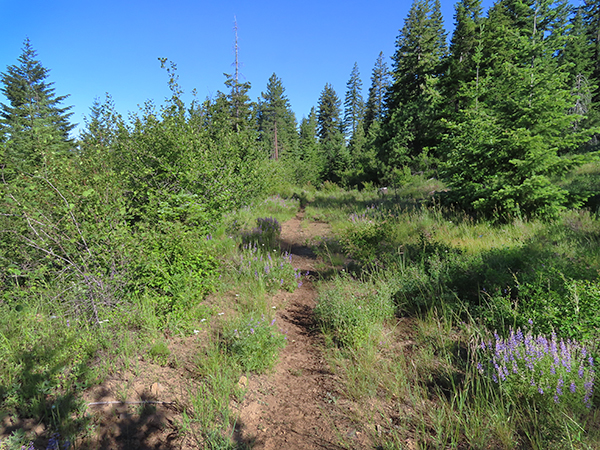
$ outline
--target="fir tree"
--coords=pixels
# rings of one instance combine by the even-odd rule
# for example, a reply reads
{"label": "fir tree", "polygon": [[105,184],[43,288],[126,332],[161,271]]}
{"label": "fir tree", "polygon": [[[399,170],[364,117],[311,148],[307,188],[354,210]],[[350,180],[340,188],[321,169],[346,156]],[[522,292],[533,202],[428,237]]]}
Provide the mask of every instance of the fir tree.
{"label": "fir tree", "polygon": [[344,109],[343,130],[347,139],[352,139],[356,133],[360,122],[362,121],[364,112],[364,101],[362,95],[362,83],[357,63],[355,63],[352,70],[347,86],[344,103]]}
{"label": "fir tree", "polygon": [[447,72],[444,78],[443,87],[443,92],[452,109],[451,113],[456,112],[463,107],[459,94],[461,86],[477,77],[476,69],[477,65],[476,58],[481,41],[482,28],[481,23],[482,19],[481,15],[482,9],[480,0],[461,0],[456,4],[455,23],[455,29],[451,40],[449,57],[447,63]]}
{"label": "fir tree", "polygon": [[342,126],[340,117],[341,109],[341,102],[337,94],[331,85],[327,83],[322,91],[318,102],[317,119],[317,134],[320,142],[323,143],[333,141],[339,141],[339,137],[341,133]]}
{"label": "fir tree", "polygon": [[[571,88],[573,96],[576,98],[575,103],[571,109],[572,113],[582,116],[586,116],[591,113],[592,97],[594,91],[596,87],[592,85],[593,77],[593,48],[589,44],[587,31],[584,22],[583,11],[583,7],[576,8],[567,33],[567,39],[565,47],[560,56],[560,61],[569,75],[568,80],[568,84]],[[583,121],[579,121],[574,124],[576,126],[589,126],[589,121],[583,118]]]}
{"label": "fir tree", "polygon": [[282,154],[295,155],[297,150],[297,137],[296,120],[288,99],[285,95],[285,89],[280,79],[274,73],[269,79],[265,92],[261,93],[261,97],[258,107],[258,127],[260,139],[272,152],[272,157],[277,160]]}
{"label": "fir tree", "polygon": [[18,65],[8,66],[6,72],[1,74],[0,80],[4,86],[1,90],[8,100],[9,104],[1,104],[1,115],[7,137],[5,157],[5,164],[11,169],[28,172],[33,172],[46,167],[53,156],[65,153],[74,147],[69,134],[74,127],[69,121],[71,107],[61,107],[60,105],[68,96],[55,96],[53,83],[47,82],[49,70],[43,67],[30,43],[26,38]]}
{"label": "fir tree", "polygon": [[382,121],[386,114],[386,108],[385,101],[390,84],[390,72],[386,62],[385,63],[383,52],[380,52],[373,69],[371,79],[371,85],[366,106],[364,124],[365,132],[367,132],[373,123]]}
{"label": "fir tree", "polygon": [[300,124],[299,131],[299,158],[301,162],[300,169],[297,173],[297,181],[301,184],[310,183],[314,185],[318,185],[322,181],[322,177],[326,169],[326,161],[324,155],[319,150],[317,131],[317,114],[313,106],[308,116],[303,118]]}
{"label": "fir tree", "polygon": [[436,147],[439,140],[439,128],[438,123],[441,98],[438,85],[444,71],[443,62],[447,52],[446,37],[442,24],[439,1],[423,0],[415,0],[396,42],[396,51],[393,57],[393,83],[386,101],[388,111],[382,137],[381,158],[389,168],[399,167],[410,163],[418,170],[428,169],[430,164],[427,153]]}
{"label": "fir tree", "polygon": [[[450,195],[464,207],[489,216],[496,215],[506,218],[520,214],[554,217],[568,202],[567,192],[552,181],[553,177],[561,176],[579,160],[563,158],[560,154],[575,149],[589,138],[589,130],[574,130],[572,125],[575,117],[568,113],[574,102],[565,65],[560,65],[556,55],[564,48],[565,2],[543,1],[527,4],[511,0],[501,0],[491,9],[484,33],[485,52],[490,58],[480,62],[485,68],[481,77],[468,83],[463,92],[464,96],[474,98],[450,125],[445,144],[449,154],[443,171],[452,188]],[[505,40],[497,41],[502,31]],[[492,16],[499,22],[491,23]],[[502,47],[506,52],[497,53]]]}
{"label": "fir tree", "polygon": [[[593,84],[596,86],[600,86],[600,3],[596,0],[584,0],[583,11],[583,19],[589,44],[591,46],[592,62],[592,72]],[[598,104],[600,103],[600,88],[594,93],[593,101],[598,109],[599,110]]]}
{"label": "fir tree", "polygon": [[324,179],[335,182],[339,181],[339,173],[347,168],[349,161],[349,156],[347,153],[342,132],[342,122],[340,117],[341,109],[341,102],[337,94],[331,85],[328,82],[321,93],[318,104],[317,117],[317,133],[319,140],[319,147],[324,156],[326,164]]}

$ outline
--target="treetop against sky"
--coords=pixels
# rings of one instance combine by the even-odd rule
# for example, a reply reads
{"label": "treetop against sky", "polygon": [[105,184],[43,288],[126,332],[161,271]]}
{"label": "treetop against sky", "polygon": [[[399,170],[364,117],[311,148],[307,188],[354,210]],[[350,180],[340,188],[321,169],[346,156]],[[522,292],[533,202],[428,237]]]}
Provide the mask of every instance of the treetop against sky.
{"label": "treetop against sky", "polygon": [[[0,16],[3,20],[0,29],[0,72],[17,62],[25,39],[29,38],[43,65],[50,69],[49,80],[54,82],[57,95],[70,95],[65,103],[74,107],[72,120],[81,126],[95,98],[103,99],[107,92],[112,96],[119,111],[125,115],[150,99],[160,104],[169,95],[166,72],[160,69],[159,57],[166,57],[177,64],[181,84],[190,100],[192,90],[196,88],[199,98],[214,97],[219,90],[225,91],[223,73],[234,72],[234,18],[237,18],[241,69],[244,80],[253,84],[249,96],[255,101],[265,89],[269,77],[275,72],[282,82],[298,121],[315,106],[324,85],[329,82],[342,97],[354,63],[358,64],[364,91],[380,51],[388,58],[394,53],[396,38],[411,5],[411,1],[376,0],[372,2],[342,1],[325,2],[310,0],[301,3],[266,1],[247,2],[239,0],[223,2],[193,1],[136,1],[76,2],[72,0],[58,0],[50,3],[37,0],[31,1],[25,11],[19,2],[0,0]],[[442,0],[441,5],[446,31],[453,30],[454,1]],[[486,11],[493,1],[485,0],[483,6]]]}

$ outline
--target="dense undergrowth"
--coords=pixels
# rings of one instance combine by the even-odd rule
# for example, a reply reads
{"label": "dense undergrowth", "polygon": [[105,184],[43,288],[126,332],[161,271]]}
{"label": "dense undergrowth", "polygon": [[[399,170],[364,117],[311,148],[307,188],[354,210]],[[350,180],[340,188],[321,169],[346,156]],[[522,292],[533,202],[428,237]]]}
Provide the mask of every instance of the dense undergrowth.
{"label": "dense undergrowth", "polygon": [[[0,395],[2,410],[18,424],[1,442],[1,448],[20,448],[33,438],[18,425],[30,417],[43,422],[54,434],[34,442],[38,449],[55,442],[83,449],[94,431],[93,418],[86,414],[81,392],[129,364],[140,353],[159,365],[173,362],[166,341],[172,336],[192,336],[200,330],[208,331],[190,371],[202,388],[190,393],[179,431],[195,436],[197,444],[208,448],[236,448],[230,434],[236,419],[230,409],[230,400],[244,397],[238,381],[243,372],[270,370],[285,342],[267,298],[280,289],[293,291],[302,281],[288,254],[279,248],[280,224],[304,205],[306,220],[330,222],[335,235],[314,244],[323,270],[315,316],[326,341],[325,358],[339,378],[344,395],[361,406],[353,416],[378,448],[411,448],[591,449],[600,447],[599,402],[596,386],[596,358],[598,354],[600,287],[598,283],[600,224],[595,214],[582,210],[564,212],[552,223],[519,217],[499,223],[477,220],[457,210],[440,206],[433,195],[444,187],[436,181],[416,178],[407,188],[381,193],[374,189],[348,192],[328,183],[319,191],[308,188],[295,194],[294,200],[272,197],[225,216],[223,222],[209,234],[174,228],[138,251],[149,263],[136,275],[146,280],[141,288],[123,290],[123,302],[98,306],[99,324],[81,318],[68,302],[47,302],[53,286],[28,287],[26,303],[13,294],[1,304]],[[341,439],[341,444],[351,448],[354,443]],[[221,318],[223,308],[233,313]]]}
{"label": "dense undergrowth", "polygon": [[[235,419],[229,412],[229,400],[242,394],[236,383],[243,372],[262,372],[270,369],[276,361],[278,352],[285,344],[285,335],[281,333],[274,319],[274,310],[267,305],[266,295],[278,289],[294,290],[302,280],[299,272],[292,267],[290,256],[278,247],[279,223],[293,216],[298,208],[298,201],[272,197],[229,214],[211,234],[200,233],[188,228],[173,227],[153,237],[137,254],[143,264],[130,264],[136,272],[137,282],[121,292],[120,302],[110,304],[96,303],[96,316],[82,314],[68,301],[60,301],[61,293],[52,285],[29,285],[7,291],[0,305],[0,408],[8,435],[0,436],[0,449],[40,448],[85,448],[93,442],[95,420],[88,412],[82,396],[85,390],[122,370],[136,370],[135,363],[139,356],[160,365],[175,365],[167,341],[172,337],[190,337],[202,330],[208,330],[208,337],[190,370],[202,389],[190,394],[179,429],[184,434],[196,430],[198,445],[225,448],[232,445],[227,436]],[[251,236],[258,236],[270,232],[272,238],[259,247],[244,242]],[[42,423],[47,432],[40,436],[33,433],[31,423]],[[221,317],[217,306],[226,306],[231,312],[228,318]],[[233,303],[218,304],[232,292],[236,292]],[[208,293],[213,293],[211,302],[206,300]]]}
{"label": "dense undergrowth", "polygon": [[[330,190],[318,193],[306,211],[309,216],[331,222],[338,240],[321,243],[321,251],[335,249],[354,258],[339,276],[320,286],[320,298],[316,313],[329,344],[328,356],[331,367],[343,377],[346,395],[365,406],[356,420],[369,426],[380,448],[574,448],[596,449],[600,445],[599,400],[595,387],[600,324],[597,313],[600,303],[598,278],[600,223],[595,215],[585,210],[564,212],[555,222],[545,222],[518,217],[494,224],[439,205],[428,184],[415,182],[406,196],[402,191],[386,193]],[[385,403],[372,402],[376,399],[387,399]]]}

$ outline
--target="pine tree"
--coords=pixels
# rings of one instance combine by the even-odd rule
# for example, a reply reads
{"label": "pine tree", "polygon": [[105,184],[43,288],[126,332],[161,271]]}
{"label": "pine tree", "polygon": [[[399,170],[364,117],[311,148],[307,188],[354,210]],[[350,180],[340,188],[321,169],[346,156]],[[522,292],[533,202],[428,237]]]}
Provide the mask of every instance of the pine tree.
{"label": "pine tree", "polygon": [[373,69],[371,79],[371,85],[366,106],[364,124],[365,132],[367,132],[373,123],[382,121],[386,114],[386,106],[385,101],[390,84],[390,72],[386,62],[385,63],[383,52],[380,52]]}
{"label": "pine tree", "polygon": [[362,121],[364,113],[364,101],[362,95],[362,83],[359,71],[358,65],[355,61],[347,86],[344,103],[344,109],[343,130],[347,139],[350,140],[355,136],[360,122]]}
{"label": "pine tree", "polygon": [[439,82],[444,72],[443,62],[447,52],[446,34],[443,28],[439,4],[439,0],[415,0],[396,42],[396,51],[393,58],[392,84],[386,102],[388,111],[382,138],[383,142],[381,160],[390,168],[403,166],[411,162],[412,166],[418,170],[426,170],[430,164],[427,152],[436,148],[439,138],[439,105],[442,100],[439,91]]}
{"label": "pine tree", "polygon": [[328,82],[321,93],[318,104],[317,117],[317,135],[319,139],[319,147],[324,156],[326,163],[324,178],[327,180],[337,182],[340,178],[338,174],[342,171],[346,169],[349,164],[349,156],[347,152],[342,131],[342,122],[340,117],[341,109],[341,102],[337,94],[331,85]]}
{"label": "pine tree", "polygon": [[124,128],[124,122],[120,114],[116,112],[114,101],[110,95],[106,93],[106,98],[102,104],[98,98],[94,100],[90,110],[89,118],[83,118],[86,126],[81,134],[80,139],[83,151],[88,150],[92,148],[101,149],[105,151],[113,145],[117,138],[120,129]]}
{"label": "pine tree", "polygon": [[[589,44],[587,31],[584,22],[583,9],[580,5],[575,11],[568,28],[566,44],[559,57],[562,67],[569,73],[568,83],[576,100],[571,110],[574,114],[585,116],[591,113],[593,91],[597,88],[591,84],[593,81],[593,48]],[[573,124],[577,127],[581,126],[585,127],[590,125],[591,121],[584,119]]]}
{"label": "pine tree", "polygon": [[297,138],[298,136],[295,116],[292,110],[288,99],[285,95],[285,89],[281,81],[274,73],[269,79],[265,92],[261,93],[261,97],[258,107],[258,127],[260,140],[265,143],[266,147],[272,151],[272,156],[275,160],[286,153],[290,156],[295,156],[297,151]]}
{"label": "pine tree", "polygon": [[562,175],[579,160],[562,157],[561,153],[574,150],[589,138],[589,130],[575,130],[572,123],[577,117],[568,113],[575,101],[568,82],[569,73],[556,56],[564,47],[566,18],[565,3],[542,0],[526,4],[515,0],[500,0],[491,10],[484,28],[484,52],[486,56],[477,67],[482,75],[465,86],[463,95],[477,100],[468,102],[451,124],[444,146],[449,151],[444,173],[452,189],[450,195],[464,207],[489,216],[498,215],[504,218],[520,214],[552,217],[568,203],[567,192],[552,181],[553,177]]}
{"label": "pine tree", "polygon": [[6,72],[1,74],[0,80],[4,86],[1,90],[8,100],[9,104],[1,104],[1,115],[5,133],[8,137],[6,144],[5,163],[8,169],[28,172],[32,172],[46,168],[54,155],[63,154],[74,147],[69,134],[74,127],[69,121],[71,107],[61,107],[60,105],[68,96],[55,96],[52,84],[47,81],[49,70],[43,67],[30,43],[26,38],[18,65],[8,66]]}
{"label": "pine tree", "polygon": [[447,63],[447,71],[443,83],[443,91],[451,109],[450,114],[458,111],[464,106],[459,96],[460,87],[477,77],[476,69],[477,65],[476,58],[481,41],[482,28],[481,24],[482,20],[481,13],[482,13],[481,0],[461,0],[456,4],[455,23],[455,29],[451,40],[449,57]]}
{"label": "pine tree", "polygon": [[[584,0],[585,2],[582,8],[583,10],[583,19],[589,44],[591,46],[592,60],[592,74],[593,84],[600,87],[600,4],[597,0]],[[592,101],[597,109],[600,113],[600,88],[595,91],[595,93]]]}
{"label": "pine tree", "polygon": [[316,185],[323,181],[322,177],[326,169],[326,161],[323,153],[319,151],[317,131],[317,114],[313,106],[308,116],[303,118],[300,124],[299,131],[299,158],[301,163],[297,172],[297,183],[304,184],[310,183]]}
{"label": "pine tree", "polygon": [[341,102],[337,94],[331,85],[327,83],[322,91],[318,101],[317,118],[317,134],[320,142],[323,143],[333,141],[339,141],[342,127],[340,118],[341,108]]}

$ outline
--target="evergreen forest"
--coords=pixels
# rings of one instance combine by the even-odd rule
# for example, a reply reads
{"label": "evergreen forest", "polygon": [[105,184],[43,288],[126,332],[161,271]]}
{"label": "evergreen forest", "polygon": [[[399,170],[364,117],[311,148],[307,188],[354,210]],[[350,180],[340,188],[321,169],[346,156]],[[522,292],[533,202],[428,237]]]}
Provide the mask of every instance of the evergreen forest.
{"label": "evergreen forest", "polygon": [[[349,77],[343,93],[326,83],[309,115],[298,122],[282,81],[274,72],[257,100],[249,97],[250,82],[241,82],[237,64],[216,96],[185,102],[175,62],[159,57],[171,95],[159,104],[150,101],[124,118],[109,94],[93,103],[78,135],[67,93],[55,92],[49,72],[28,38],[17,61],[0,72],[0,168],[0,450],[78,448],[261,448],[259,440],[237,438],[235,404],[242,404],[252,378],[275,373],[280,354],[292,346],[277,324],[290,296],[310,286],[317,293],[309,327],[339,388],[328,392],[324,405],[356,429],[353,435],[337,430],[329,448],[427,449],[600,449],[600,397],[594,380],[600,340],[600,3],[594,0],[498,0],[485,12],[479,0],[458,0],[452,34],[444,30],[439,0],[414,0],[399,30],[393,55],[376,54],[370,77],[363,82],[358,64],[348,61]],[[103,421],[92,413],[90,392],[127,372],[140,377],[145,364],[182,371],[190,382],[178,400],[169,404],[175,419],[159,426],[174,433],[159,443],[104,434]],[[282,224],[299,217],[308,237],[293,245],[282,238]],[[155,414],[163,407],[157,387],[152,397],[141,397],[131,417]],[[294,267],[295,248],[315,258],[309,270]],[[114,403],[127,404],[132,395],[125,388]],[[174,350],[179,345],[195,349],[192,356]],[[301,369],[289,369],[290,377],[305,377]],[[322,237],[309,231],[321,225]],[[353,412],[340,412],[345,401]]]}

